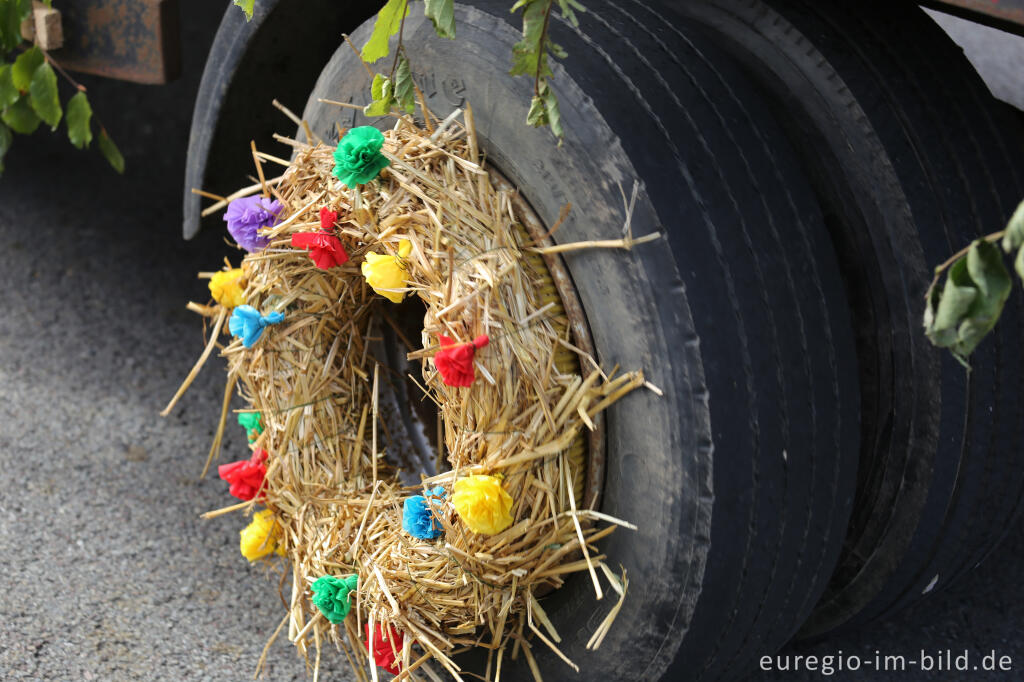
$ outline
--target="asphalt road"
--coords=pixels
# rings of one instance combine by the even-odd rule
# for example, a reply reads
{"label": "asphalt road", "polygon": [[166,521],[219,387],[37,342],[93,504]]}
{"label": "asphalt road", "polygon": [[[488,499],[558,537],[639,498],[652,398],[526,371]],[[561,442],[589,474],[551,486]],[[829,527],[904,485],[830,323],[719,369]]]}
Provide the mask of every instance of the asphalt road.
{"label": "asphalt road", "polygon": [[[199,514],[230,502],[219,479],[198,477],[213,431],[223,388],[223,364],[213,359],[170,419],[157,415],[201,350],[199,321],[182,307],[186,299],[206,300],[205,286],[193,273],[215,267],[225,254],[237,257],[214,231],[187,243],[180,240],[180,192],[191,107],[205,53],[224,3],[183,1],[186,35],[185,77],[173,85],[156,88],[85,79],[97,111],[123,148],[130,171],[123,178],[111,173],[96,152],[75,152],[60,133],[17,139],[0,186],[0,576],[0,675],[1,679],[136,680],[242,680],[250,677],[263,646],[284,613],[277,576],[247,564],[238,554],[238,516],[202,521]],[[1024,645],[1016,613],[1024,595],[1024,528],[1016,527],[993,556],[965,580],[893,619],[809,647],[787,649],[789,654],[900,654],[915,657],[921,649],[1011,655],[1017,669],[1024,669]],[[283,636],[269,651],[267,680],[306,679],[306,669]],[[947,673],[860,674],[834,674],[835,679],[956,679]],[[345,680],[343,656],[327,653],[320,679]],[[230,427],[224,445],[228,458],[244,453],[244,435]],[[821,674],[776,673],[757,680],[814,680]],[[1023,39],[1006,40],[1008,55],[1019,55]],[[1020,679],[1020,672],[990,679]]]}

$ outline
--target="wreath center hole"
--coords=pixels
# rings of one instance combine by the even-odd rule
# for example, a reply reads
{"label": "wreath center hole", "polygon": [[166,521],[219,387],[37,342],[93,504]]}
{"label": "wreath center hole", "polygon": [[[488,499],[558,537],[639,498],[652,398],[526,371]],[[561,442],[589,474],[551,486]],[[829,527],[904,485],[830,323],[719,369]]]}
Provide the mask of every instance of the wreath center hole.
{"label": "wreath center hole", "polygon": [[385,458],[390,465],[400,469],[400,478],[405,485],[420,485],[421,475],[429,477],[448,469],[447,461],[439,450],[439,414],[435,404],[409,376],[421,377],[421,361],[407,359],[406,354],[419,349],[426,306],[417,296],[409,296],[399,304],[389,303],[379,309],[372,351],[380,364],[378,404],[382,443],[386,450]]}

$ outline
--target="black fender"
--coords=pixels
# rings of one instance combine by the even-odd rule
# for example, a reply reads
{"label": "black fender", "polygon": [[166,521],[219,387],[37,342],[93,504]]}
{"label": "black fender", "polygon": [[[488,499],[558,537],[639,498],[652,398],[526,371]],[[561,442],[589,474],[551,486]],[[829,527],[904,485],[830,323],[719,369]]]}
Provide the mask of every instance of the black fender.
{"label": "black fender", "polygon": [[229,5],[221,21],[207,59],[194,108],[187,153],[183,203],[183,236],[191,239],[201,228],[201,197],[192,192],[193,187],[224,196],[246,183],[246,177],[255,173],[249,146],[253,140],[260,149],[288,157],[290,150],[280,151],[272,137],[274,132],[289,132],[293,126],[271,105],[274,99],[300,114],[322,69],[343,40],[342,34],[353,30],[377,11],[382,0],[256,0],[252,20],[247,22],[240,8]]}

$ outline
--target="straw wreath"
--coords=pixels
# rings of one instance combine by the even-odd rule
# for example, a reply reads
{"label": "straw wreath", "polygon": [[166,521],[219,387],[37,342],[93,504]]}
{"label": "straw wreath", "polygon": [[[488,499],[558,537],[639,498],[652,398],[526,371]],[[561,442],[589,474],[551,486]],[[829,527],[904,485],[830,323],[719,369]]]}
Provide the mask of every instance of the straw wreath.
{"label": "straw wreath", "polygon": [[[281,138],[296,150],[291,162],[254,151],[260,182],[242,193],[260,191],[281,203],[276,222],[255,236],[262,241],[231,275],[260,325],[256,340],[235,338],[220,350],[229,363],[223,413],[210,458],[218,451],[230,398],[237,388],[248,404],[245,424],[252,427],[254,458],[244,466],[263,474],[262,486],[250,501],[212,512],[271,510],[280,532],[264,548],[285,553],[291,572],[290,607],[280,627],[304,654],[314,653],[317,672],[324,643],[340,646],[361,681],[381,674],[368,652],[388,650],[399,679],[440,679],[438,665],[459,681],[465,678],[454,655],[470,646],[489,649],[487,675],[498,674],[504,658],[524,656],[536,678],[542,677],[530,649],[549,645],[574,669],[576,665],[557,650],[560,638],[537,598],[575,572],[588,572],[598,598],[603,597],[602,579],[620,596],[589,643],[596,649],[619,609],[629,582],[609,568],[597,542],[625,522],[582,507],[584,432],[607,406],[645,383],[642,372],[604,373],[591,356],[578,348],[539,254],[554,250],[528,238],[515,211],[512,192],[497,190],[480,158],[469,111],[462,124],[453,116],[440,123],[428,114],[423,128],[404,116],[387,132],[380,152],[388,164],[376,178],[349,189],[335,178],[333,148]],[[442,426],[438,444],[448,468],[409,488],[400,482],[391,454],[397,449],[379,416],[383,383],[404,380],[376,359],[373,343],[400,296],[418,297],[425,307],[421,339],[405,339],[409,359],[420,362],[422,398],[435,402]],[[510,497],[510,525],[493,534],[475,533],[452,501],[456,481],[472,481],[482,475]],[[490,342],[473,352],[469,387],[447,385],[435,362],[442,338],[464,345],[485,335]],[[306,249],[292,247],[293,236],[322,229],[324,208],[348,260],[322,269]],[[399,287],[371,288],[364,264],[390,257],[405,279]],[[223,305],[189,307],[216,319],[209,345],[178,397],[218,341],[229,312]],[[417,494],[416,509],[428,515],[425,540],[403,529],[403,503]],[[265,179],[262,164],[269,161],[287,166],[281,178]],[[629,248],[636,241],[598,244]]]}

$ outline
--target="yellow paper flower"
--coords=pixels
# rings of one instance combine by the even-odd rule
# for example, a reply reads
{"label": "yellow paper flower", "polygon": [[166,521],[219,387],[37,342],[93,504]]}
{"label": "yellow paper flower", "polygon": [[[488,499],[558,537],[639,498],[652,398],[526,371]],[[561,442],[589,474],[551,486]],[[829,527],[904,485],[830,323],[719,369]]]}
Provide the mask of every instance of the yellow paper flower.
{"label": "yellow paper flower", "polygon": [[209,289],[215,301],[225,307],[233,308],[244,304],[243,289],[244,271],[239,268],[216,272],[209,281]]}
{"label": "yellow paper flower", "polygon": [[455,481],[452,502],[456,511],[469,528],[475,532],[490,535],[497,534],[509,527],[513,521],[510,511],[513,504],[512,498],[503,488],[499,479],[488,475],[473,475]]}
{"label": "yellow paper flower", "polygon": [[251,562],[255,561],[276,552],[280,555],[284,555],[283,540],[284,530],[273,517],[273,511],[266,509],[255,514],[250,524],[240,532],[240,550],[244,557]]}
{"label": "yellow paper flower", "polygon": [[361,267],[362,273],[365,278],[374,291],[395,303],[401,303],[406,292],[394,291],[405,287],[407,274],[404,261],[410,254],[412,250],[412,243],[406,239],[402,239],[399,244],[398,255],[367,253]]}

